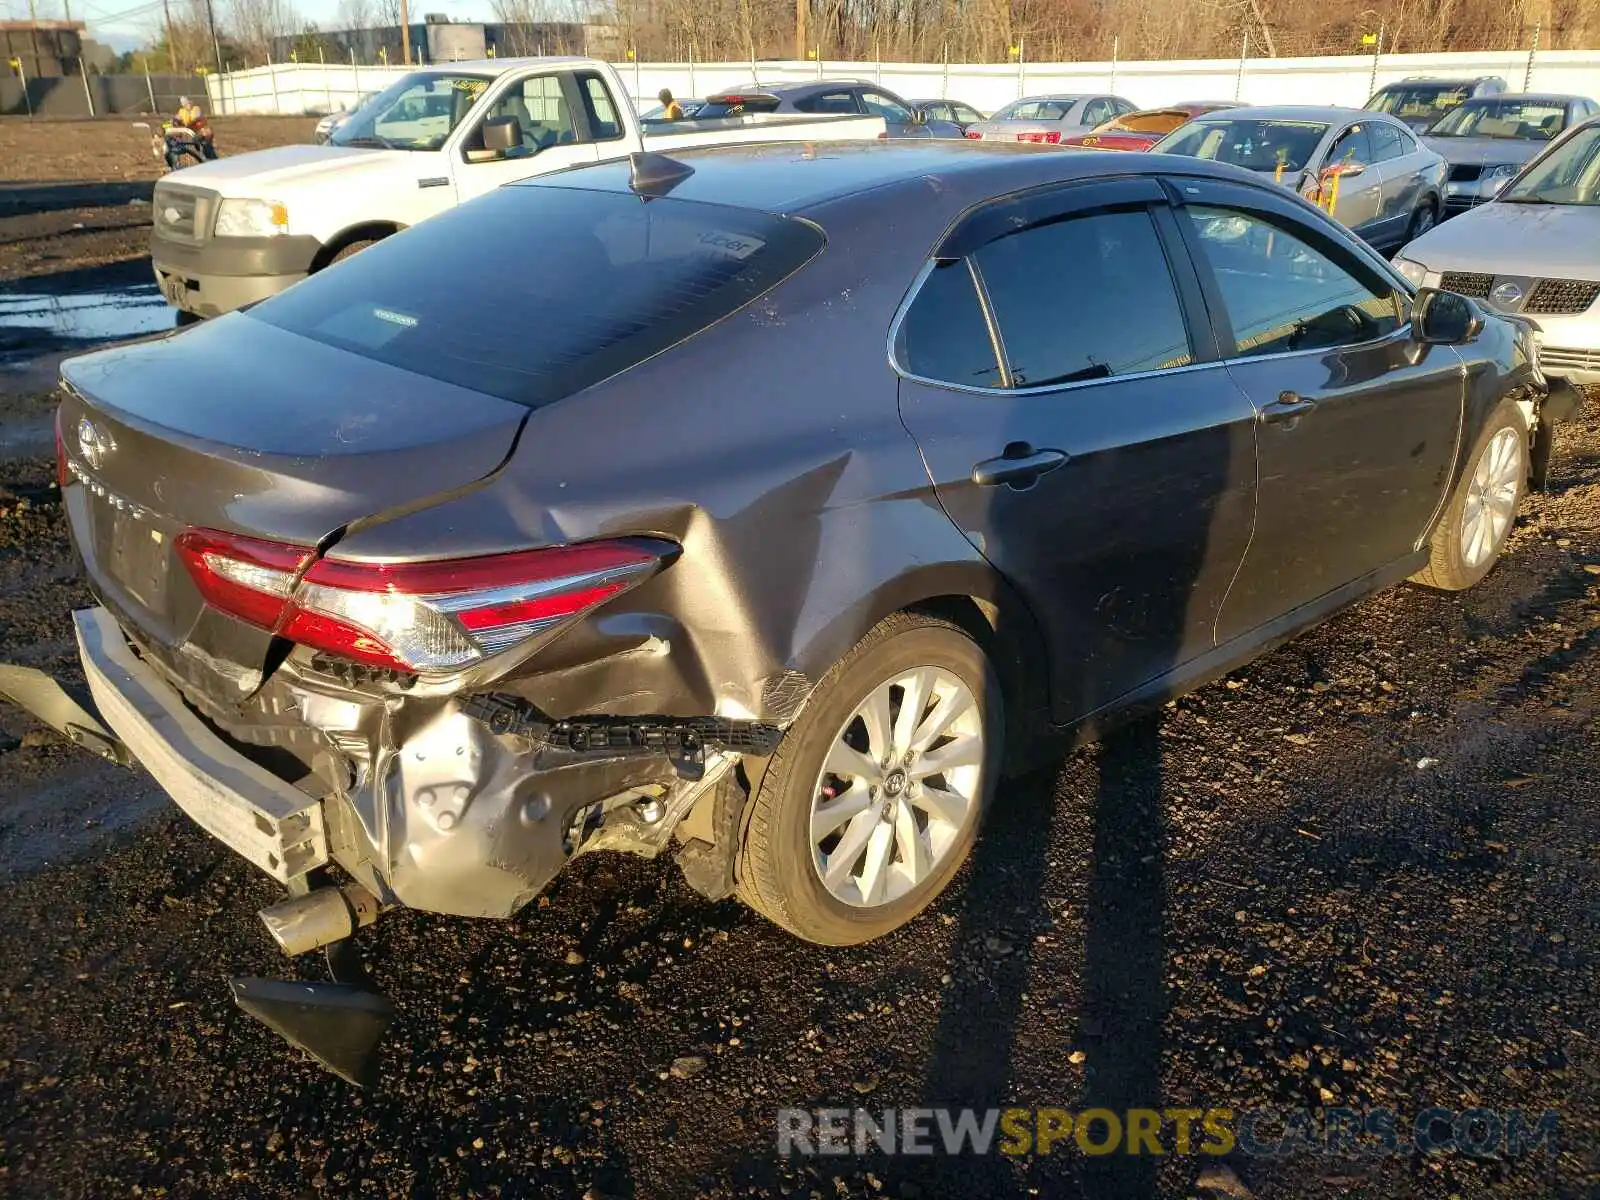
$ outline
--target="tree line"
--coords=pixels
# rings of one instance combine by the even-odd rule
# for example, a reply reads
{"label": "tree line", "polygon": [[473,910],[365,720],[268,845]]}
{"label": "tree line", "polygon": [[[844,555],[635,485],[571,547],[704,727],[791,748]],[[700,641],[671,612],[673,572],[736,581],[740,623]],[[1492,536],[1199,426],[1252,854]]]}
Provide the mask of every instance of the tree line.
{"label": "tree line", "polygon": [[[1526,48],[1573,49],[1600,46],[1600,0],[1356,0],[1334,9],[1302,0],[488,0],[493,21],[549,29],[536,46],[548,53],[605,52],[649,62],[812,58],[865,61],[980,62],[1211,58],[1426,52]],[[299,61],[314,61],[324,42],[317,26],[302,19],[291,0],[211,0],[225,64],[261,65],[277,39],[295,37]],[[215,64],[206,0],[173,0],[145,58],[156,69],[188,70]],[[399,24],[399,0],[341,0],[332,29],[365,29]],[[426,0],[413,0],[409,20],[420,24]],[[329,59],[343,58],[327,44]]]}

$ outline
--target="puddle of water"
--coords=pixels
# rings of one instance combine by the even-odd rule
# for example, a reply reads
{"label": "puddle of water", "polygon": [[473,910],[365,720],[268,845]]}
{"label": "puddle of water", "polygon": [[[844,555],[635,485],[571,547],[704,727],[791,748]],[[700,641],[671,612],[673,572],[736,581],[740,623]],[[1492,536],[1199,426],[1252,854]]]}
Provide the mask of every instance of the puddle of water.
{"label": "puddle of water", "polygon": [[0,291],[0,334],[11,333],[11,338],[0,337],[0,342],[27,343],[27,335],[17,336],[16,330],[38,330],[48,338],[78,342],[96,342],[122,339],[173,329],[174,314],[152,282],[63,295],[44,293]]}

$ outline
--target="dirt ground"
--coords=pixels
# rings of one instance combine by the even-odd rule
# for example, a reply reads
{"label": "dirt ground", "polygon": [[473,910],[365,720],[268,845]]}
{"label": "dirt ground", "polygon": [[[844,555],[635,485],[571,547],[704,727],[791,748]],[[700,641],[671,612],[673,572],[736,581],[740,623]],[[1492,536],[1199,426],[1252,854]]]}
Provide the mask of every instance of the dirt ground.
{"label": "dirt ground", "polygon": [[[25,118],[0,118],[0,282],[51,273],[83,270],[147,256],[151,189],[165,166],[150,153],[151,123],[147,118],[33,122]],[[278,145],[310,141],[315,118],[283,117],[220,117],[213,122],[219,152],[226,155]]]}

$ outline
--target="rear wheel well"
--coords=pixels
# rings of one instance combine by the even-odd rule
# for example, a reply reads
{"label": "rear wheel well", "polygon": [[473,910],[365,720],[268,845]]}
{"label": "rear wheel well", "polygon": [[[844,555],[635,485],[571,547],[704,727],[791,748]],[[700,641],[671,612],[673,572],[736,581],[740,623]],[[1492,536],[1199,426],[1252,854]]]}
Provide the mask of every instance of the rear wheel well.
{"label": "rear wheel well", "polygon": [[1031,769],[1049,720],[1049,683],[1044,642],[1031,614],[1015,596],[1005,607],[991,600],[965,595],[942,595],[908,605],[905,611],[940,617],[958,625],[981,646],[990,657],[1006,699],[1006,773],[1010,775]]}
{"label": "rear wheel well", "polygon": [[379,240],[400,231],[401,226],[388,222],[372,222],[342,231],[323,246],[313,260],[309,273],[315,273],[329,264],[340,251],[351,245],[359,242]]}

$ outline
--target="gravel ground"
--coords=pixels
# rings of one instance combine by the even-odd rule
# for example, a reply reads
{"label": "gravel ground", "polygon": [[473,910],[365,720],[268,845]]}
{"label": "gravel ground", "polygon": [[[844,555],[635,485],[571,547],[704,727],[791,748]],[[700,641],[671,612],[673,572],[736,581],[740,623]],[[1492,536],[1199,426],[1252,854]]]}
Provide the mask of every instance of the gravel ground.
{"label": "gravel ground", "polygon": [[[151,189],[165,166],[150,153],[151,121],[122,118],[91,121],[30,121],[24,118],[0,119],[0,163],[4,163],[4,180],[0,182],[0,281],[76,272],[148,256]],[[225,117],[213,121],[218,149],[223,156],[283,144],[310,141],[315,118],[283,117]],[[54,283],[63,288],[89,286],[67,277]]]}
{"label": "gravel ground", "polygon": [[[86,758],[7,709],[0,767],[0,1112],[0,1192],[21,1197],[182,1196],[1176,1196],[1228,1194],[1234,1180],[1258,1197],[1600,1195],[1600,800],[1594,653],[1599,635],[1600,424],[1563,433],[1555,491],[1531,499],[1500,567],[1474,592],[1452,597],[1405,586],[1368,600],[1284,649],[1047,771],[1010,785],[971,865],[945,900],[899,935],[861,949],[823,950],[796,942],[731,901],[712,905],[688,890],[672,865],[604,855],[583,859],[518,920],[483,924],[397,913],[365,935],[371,965],[398,1008],[378,1092],[360,1096],[231,1008],[224,974],[285,974],[252,913],[277,897],[269,881],[198,831],[137,775]],[[906,1106],[937,1103],[1394,1108],[1406,1122],[1428,1106],[1559,1110],[1561,1151],[1487,1163],[1463,1157],[1226,1159],[1231,1178],[1197,1157],[1088,1159],[1075,1151],[1028,1159],[778,1159],[774,1118],[778,1106]],[[71,675],[68,610],[87,599],[70,562],[45,458],[11,460],[0,471],[0,652]],[[11,405],[12,424],[46,411],[39,398]]]}

